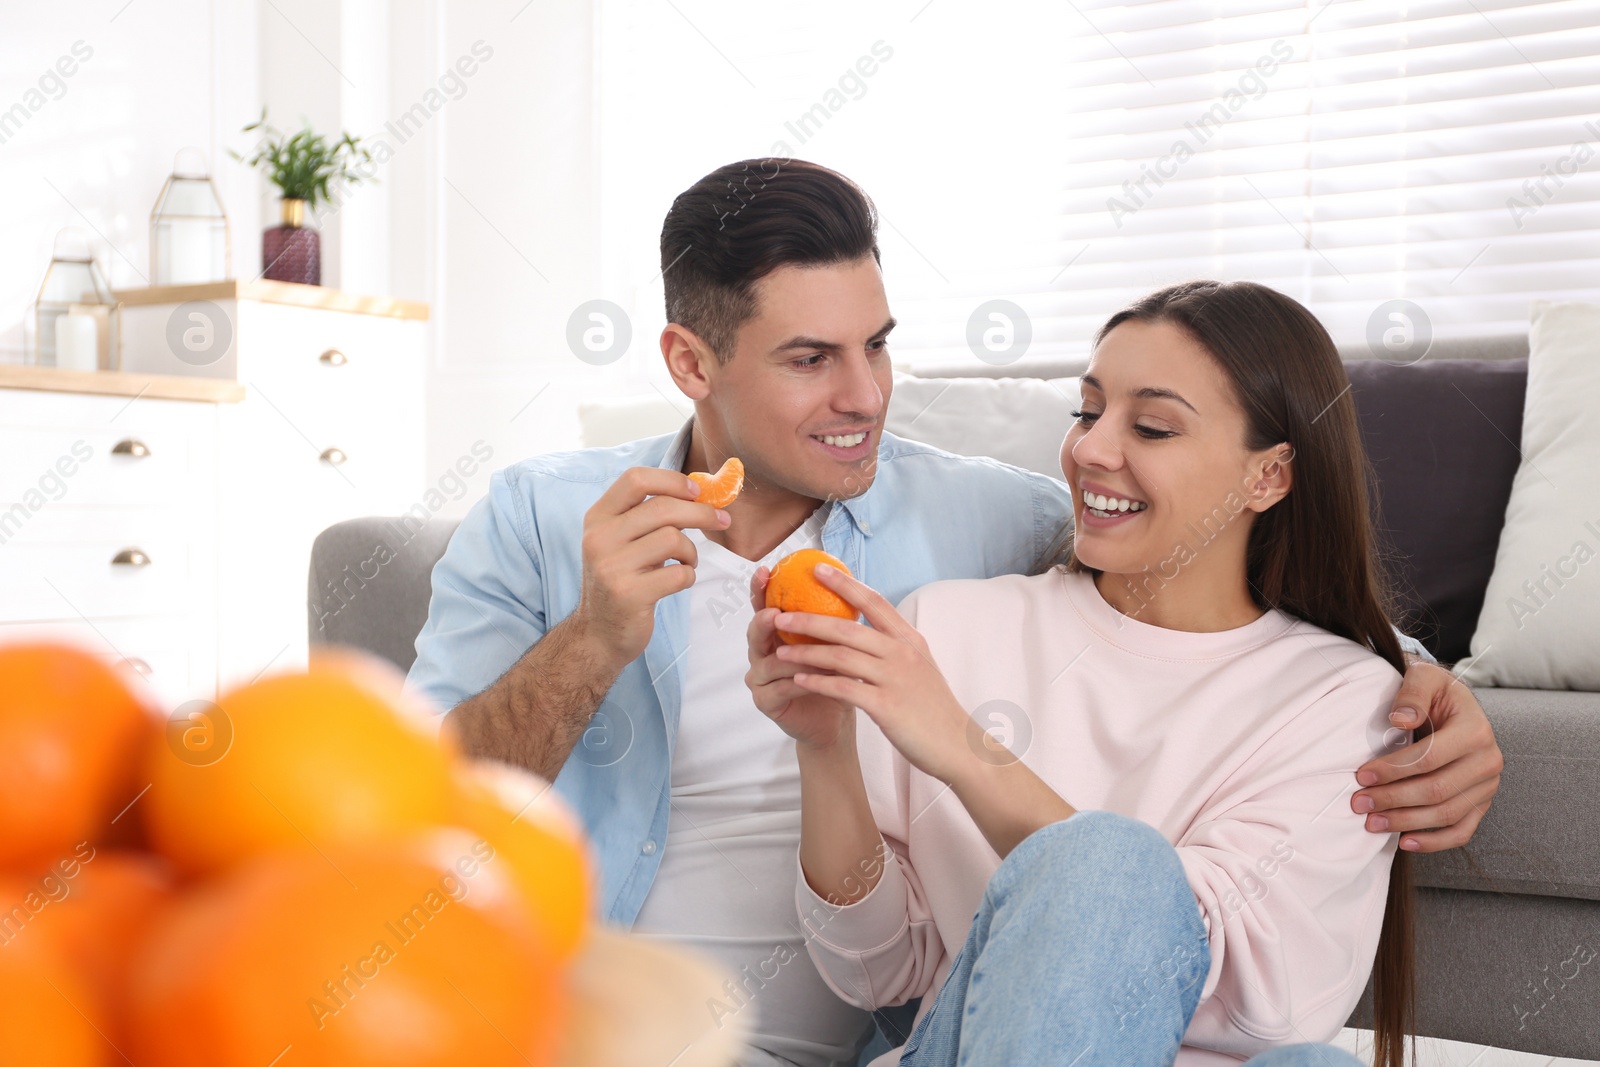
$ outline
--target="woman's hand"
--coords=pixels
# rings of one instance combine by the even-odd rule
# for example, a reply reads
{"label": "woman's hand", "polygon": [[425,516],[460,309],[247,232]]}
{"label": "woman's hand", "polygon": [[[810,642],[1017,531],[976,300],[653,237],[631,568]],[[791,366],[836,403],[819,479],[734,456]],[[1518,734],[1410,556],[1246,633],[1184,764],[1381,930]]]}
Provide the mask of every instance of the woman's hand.
{"label": "woman's hand", "polygon": [[760,567],[752,577],[751,592],[755,613],[747,630],[750,669],[745,679],[758,708],[801,745],[822,749],[836,745],[847,738],[853,742],[855,713],[853,706],[803,689],[793,679],[800,666],[775,656],[776,650],[784,647],[774,625],[777,609],[763,607],[765,586],[770,575],[769,568]]}
{"label": "woman's hand", "polygon": [[956,698],[932,660],[923,637],[878,592],[825,563],[814,570],[818,579],[865,615],[871,627],[834,617],[805,613],[774,614],[777,629],[820,639],[828,644],[777,645],[773,656],[793,673],[791,684],[808,693],[865,711],[912,766],[947,783],[974,758],[969,732],[983,736]]}

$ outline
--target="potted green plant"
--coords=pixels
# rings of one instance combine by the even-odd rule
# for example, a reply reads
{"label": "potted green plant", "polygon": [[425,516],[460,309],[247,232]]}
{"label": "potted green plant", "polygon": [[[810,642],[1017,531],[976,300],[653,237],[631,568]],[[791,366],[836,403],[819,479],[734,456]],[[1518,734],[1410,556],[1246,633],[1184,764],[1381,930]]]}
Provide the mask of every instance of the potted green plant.
{"label": "potted green plant", "polygon": [[305,225],[308,211],[314,212],[320,203],[330,203],[344,187],[377,180],[364,167],[372,162],[371,152],[347,131],[332,144],[308,125],[291,136],[268,124],[265,109],[260,119],[242,128],[245,133],[260,131],[262,138],[248,160],[237,152],[229,153],[249,166],[260,170],[278,187],[281,197],[281,223],[263,233],[263,277],[273,280],[320,285],[320,239],[317,231]]}

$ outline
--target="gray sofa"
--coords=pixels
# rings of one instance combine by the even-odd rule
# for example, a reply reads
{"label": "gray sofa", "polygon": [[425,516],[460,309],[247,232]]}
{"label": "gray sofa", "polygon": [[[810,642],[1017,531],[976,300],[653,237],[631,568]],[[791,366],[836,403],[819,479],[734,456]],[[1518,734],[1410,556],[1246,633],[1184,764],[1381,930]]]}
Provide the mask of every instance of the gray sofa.
{"label": "gray sofa", "polygon": [[[1600,694],[1487,688],[1475,691],[1494,726],[1506,763],[1500,792],[1468,848],[1417,857],[1418,1034],[1546,1055],[1600,1060]],[[1417,367],[1397,367],[1371,360],[1364,351],[1345,352],[1365,439],[1378,472],[1386,533],[1406,602],[1405,625],[1446,662],[1461,658],[1482,602],[1517,455],[1526,375],[1526,337],[1437,344]],[[455,527],[452,521],[399,518],[356,519],[327,529],[314,544],[309,578],[311,641],[364,647],[407,669],[414,658],[413,638],[426,618],[430,572]],[[922,372],[953,377],[1056,377],[1081,373],[1082,364],[1038,364],[998,368],[974,364]],[[358,571],[382,543],[394,557],[375,575]],[[1370,1028],[1370,1003],[1365,997],[1349,1024]]]}

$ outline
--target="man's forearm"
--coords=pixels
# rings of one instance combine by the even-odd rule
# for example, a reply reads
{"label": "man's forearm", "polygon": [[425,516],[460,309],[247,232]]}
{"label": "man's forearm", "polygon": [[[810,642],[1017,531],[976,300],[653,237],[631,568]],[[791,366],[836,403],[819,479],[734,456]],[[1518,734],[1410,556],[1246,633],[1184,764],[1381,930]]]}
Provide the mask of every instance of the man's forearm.
{"label": "man's forearm", "polygon": [[525,767],[552,781],[558,774],[603,699],[626,664],[615,662],[615,654],[574,615],[550,630],[500,678],[481,693],[458,704],[448,716],[464,750],[470,755],[497,759]]}

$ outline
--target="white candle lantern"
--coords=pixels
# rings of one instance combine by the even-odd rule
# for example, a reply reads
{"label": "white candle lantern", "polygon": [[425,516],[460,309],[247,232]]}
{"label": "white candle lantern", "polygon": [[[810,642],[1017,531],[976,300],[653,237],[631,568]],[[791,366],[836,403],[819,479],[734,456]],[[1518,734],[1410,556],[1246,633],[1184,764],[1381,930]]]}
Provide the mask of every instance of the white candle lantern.
{"label": "white candle lantern", "polygon": [[120,323],[116,302],[104,276],[89,253],[86,235],[73,227],[58,232],[50,263],[40,287],[35,306],[35,349],[37,362],[42,365],[58,366],[58,337],[71,337],[69,354],[74,366],[83,367],[84,327],[75,323],[58,329],[58,320],[69,315],[87,319],[95,325],[95,365],[102,369],[117,369],[119,356],[118,335]]}
{"label": "white candle lantern", "polygon": [[[155,286],[201,284],[226,280],[229,276],[230,232],[226,214],[205,166],[205,159],[198,149],[187,148],[180,151],[175,159],[173,173],[166,181],[151,213],[151,284]],[[184,170],[185,154],[199,156],[199,163]]]}
{"label": "white candle lantern", "polygon": [[61,369],[92,371],[99,368],[99,336],[98,323],[93,315],[77,311],[56,316],[55,324],[56,365]]}

